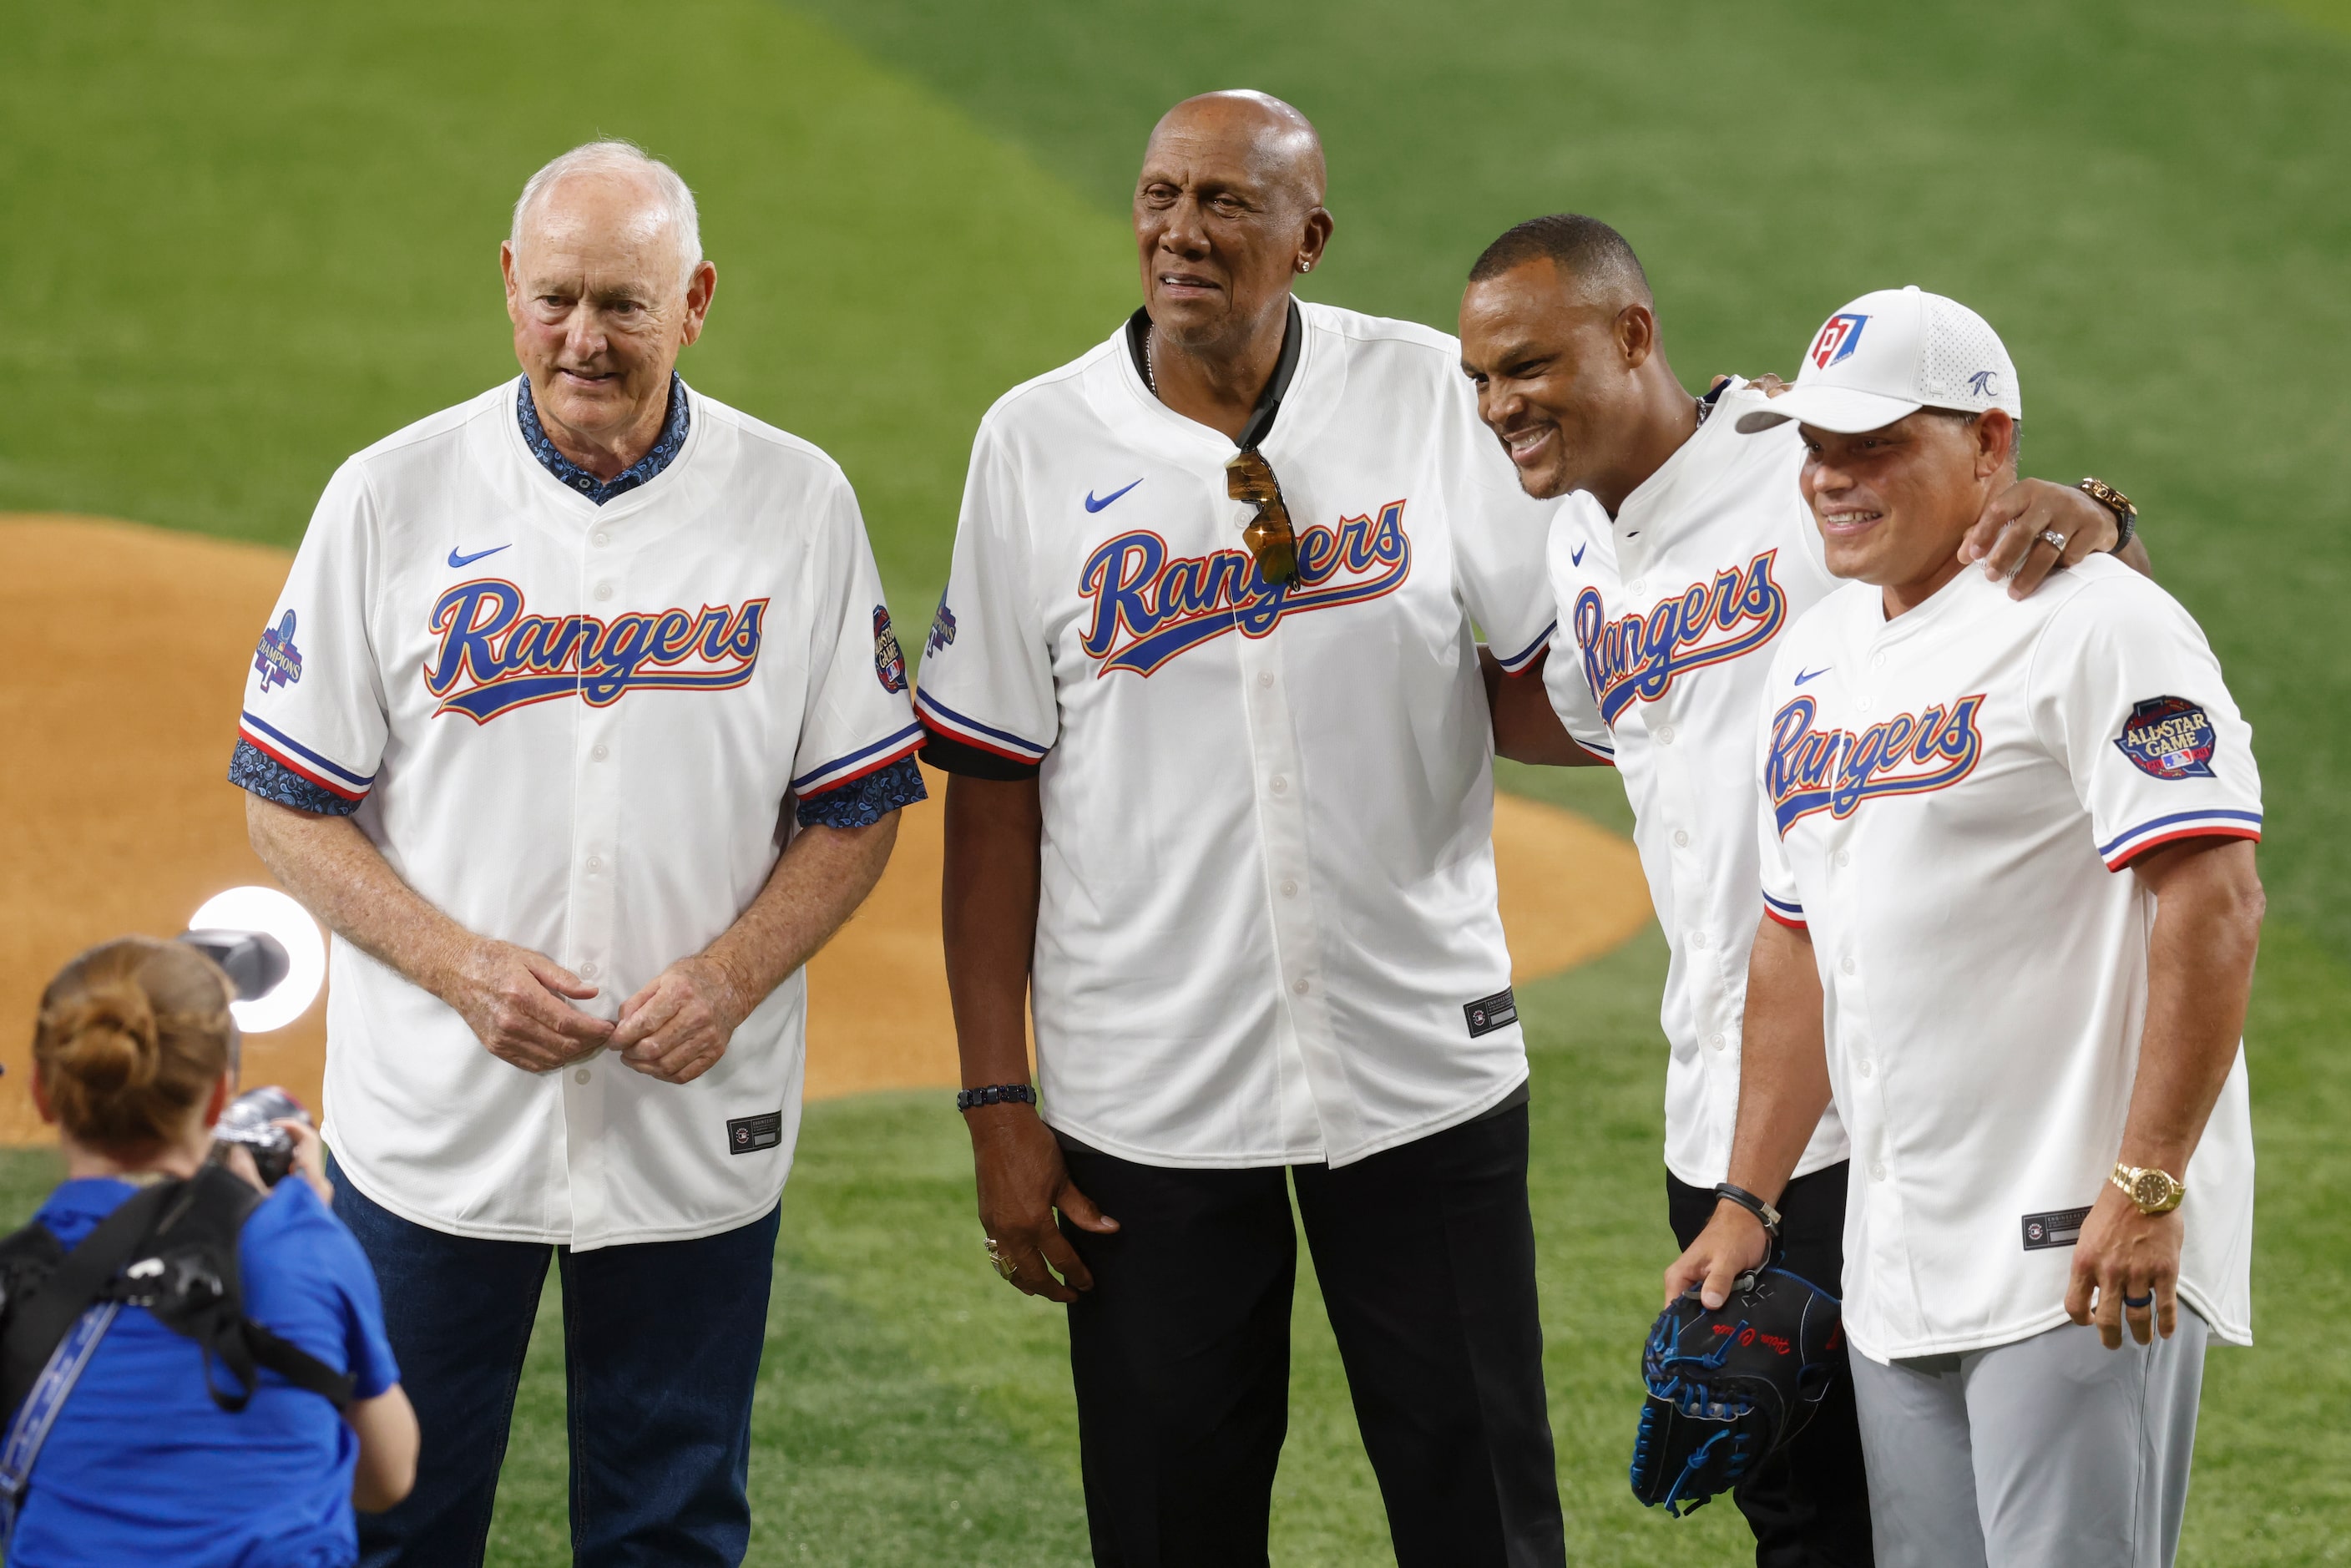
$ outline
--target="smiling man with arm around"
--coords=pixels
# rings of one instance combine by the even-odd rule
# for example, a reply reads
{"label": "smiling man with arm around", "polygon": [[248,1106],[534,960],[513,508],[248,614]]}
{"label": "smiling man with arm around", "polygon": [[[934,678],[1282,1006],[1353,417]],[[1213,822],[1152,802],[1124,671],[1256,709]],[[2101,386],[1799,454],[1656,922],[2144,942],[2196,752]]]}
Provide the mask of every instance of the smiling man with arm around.
{"label": "smiling man with arm around", "polygon": [[361,1525],[368,1564],[479,1563],[524,1351],[552,1255],[560,1264],[569,1375],[573,1552],[581,1564],[737,1563],[750,1531],[744,1476],[778,1214],[799,1116],[805,999],[800,967],[871,890],[893,845],[898,808],[922,797],[906,680],[852,491],[823,453],[688,388],[674,365],[700,332],[716,285],[684,182],[631,146],[598,142],[552,162],[525,186],[501,259],[520,378],[400,432],[349,460],[328,485],[256,659],[231,777],[247,790],[252,841],[270,869],[334,931],[325,1103],[341,1215],[371,1257],[424,1437],[418,1484],[404,1504]]}
{"label": "smiling man with arm around", "polygon": [[[2113,562],[2087,560],[2019,604],[1953,558],[1985,497],[2011,478],[2020,396],[2010,356],[1982,318],[1943,298],[1907,289],[1865,296],[1831,319],[1868,322],[1855,351],[1813,357],[1787,396],[1741,417],[1743,431],[1801,421],[1803,489],[1841,588],[1795,624],[1773,660],[1759,725],[1762,922],[1750,959],[1742,1083],[1729,1181],[1766,1204],[1780,1193],[1832,1093],[1851,1138],[1844,1301],[1879,1562],[1905,1568],[2161,1568],[2177,1547],[2207,1337],[2249,1343],[2252,1147],[2240,1040],[2263,904],[2253,860],[2262,809],[2250,736],[2199,629],[2158,586]],[[1770,1249],[1763,1223],[1728,1198],[1665,1280],[1667,1299],[1696,1283],[1710,1306]]]}

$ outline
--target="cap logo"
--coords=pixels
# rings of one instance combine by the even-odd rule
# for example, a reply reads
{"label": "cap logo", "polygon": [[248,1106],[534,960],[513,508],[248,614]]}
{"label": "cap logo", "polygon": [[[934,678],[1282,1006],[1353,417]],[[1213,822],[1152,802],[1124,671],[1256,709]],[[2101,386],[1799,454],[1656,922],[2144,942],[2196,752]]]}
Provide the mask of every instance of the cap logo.
{"label": "cap logo", "polygon": [[1830,318],[1822,329],[1810,352],[1811,361],[1816,369],[1826,369],[1854,353],[1869,316],[1865,314],[1841,313]]}
{"label": "cap logo", "polygon": [[1997,399],[2001,394],[1997,371],[1984,370],[1973,373],[1968,380],[1971,392],[1976,396],[1988,399]]}

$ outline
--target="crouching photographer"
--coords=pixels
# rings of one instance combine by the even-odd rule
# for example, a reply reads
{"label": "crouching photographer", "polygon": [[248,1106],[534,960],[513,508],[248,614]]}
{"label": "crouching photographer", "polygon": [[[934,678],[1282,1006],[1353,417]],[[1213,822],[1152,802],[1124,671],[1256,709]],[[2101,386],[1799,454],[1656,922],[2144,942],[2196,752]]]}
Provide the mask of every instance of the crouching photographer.
{"label": "crouching photographer", "polygon": [[281,1120],[291,1175],[267,1187],[246,1147],[214,1161],[214,1130],[234,1095],[237,1041],[229,977],[204,951],[186,944],[129,936],[70,961],[44,992],[34,1044],[34,1097],[43,1118],[59,1125],[68,1175],[26,1228],[0,1242],[0,1521],[9,1568],[129,1563],[336,1568],[357,1561],[355,1508],[379,1511],[404,1497],[413,1477],[419,1435],[384,1333],[378,1286],[356,1241],[331,1212],[319,1142],[304,1124]]}

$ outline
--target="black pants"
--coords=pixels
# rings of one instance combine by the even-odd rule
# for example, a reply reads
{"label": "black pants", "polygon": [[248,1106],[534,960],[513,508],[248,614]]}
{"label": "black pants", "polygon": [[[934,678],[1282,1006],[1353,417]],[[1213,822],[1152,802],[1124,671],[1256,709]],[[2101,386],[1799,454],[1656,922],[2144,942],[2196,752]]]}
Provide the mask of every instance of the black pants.
{"label": "black pants", "polygon": [[[1561,1567],[1565,1551],[1544,1389],[1527,1186],[1528,1119],[1522,1105],[1338,1168],[1302,1166],[1289,1172],[1401,1565]],[[1297,1252],[1285,1170],[1151,1167],[1065,1144],[1072,1179],[1123,1227],[1108,1237],[1064,1227],[1096,1282],[1068,1312],[1085,1492],[1095,1563],[1136,1568],[1265,1564],[1271,1488],[1286,1428],[1290,1314]]]}
{"label": "black pants", "polygon": [[[1841,1372],[1811,1423],[1790,1447],[1768,1460],[1732,1494],[1755,1535],[1757,1568],[1868,1568],[1874,1562],[1865,1472],[1849,1373]],[[1777,1204],[1782,1218],[1781,1265],[1832,1294],[1842,1294],[1842,1249],[1848,1165],[1844,1161],[1791,1181]],[[1681,1182],[1667,1175],[1670,1225],[1684,1249],[1694,1241],[1713,1216],[1719,1201],[1713,1192]]]}

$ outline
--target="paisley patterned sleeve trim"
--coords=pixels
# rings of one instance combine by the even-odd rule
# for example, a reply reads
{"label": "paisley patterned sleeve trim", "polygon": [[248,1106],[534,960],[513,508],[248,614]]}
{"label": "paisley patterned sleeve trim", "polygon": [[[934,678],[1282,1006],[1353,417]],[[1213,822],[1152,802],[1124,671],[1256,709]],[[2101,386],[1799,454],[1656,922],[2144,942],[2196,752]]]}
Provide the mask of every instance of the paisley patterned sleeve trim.
{"label": "paisley patterned sleeve trim", "polygon": [[356,811],[361,801],[341,796],[308,780],[258,749],[249,740],[238,738],[226,777],[231,783],[260,798],[295,809],[318,814],[343,816]]}
{"label": "paisley patterned sleeve trim", "polygon": [[889,813],[928,799],[918,764],[909,756],[846,784],[801,800],[796,810],[800,826],[824,826],[845,829],[870,826]]}

